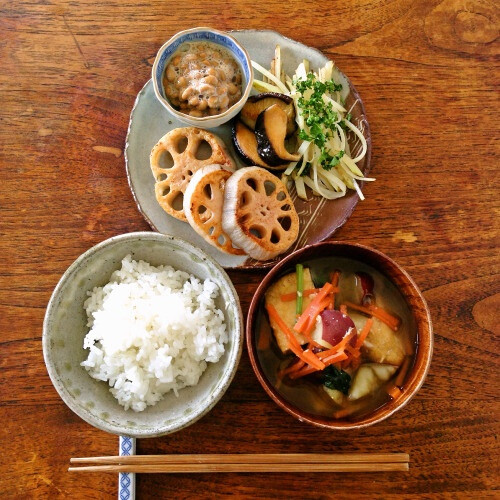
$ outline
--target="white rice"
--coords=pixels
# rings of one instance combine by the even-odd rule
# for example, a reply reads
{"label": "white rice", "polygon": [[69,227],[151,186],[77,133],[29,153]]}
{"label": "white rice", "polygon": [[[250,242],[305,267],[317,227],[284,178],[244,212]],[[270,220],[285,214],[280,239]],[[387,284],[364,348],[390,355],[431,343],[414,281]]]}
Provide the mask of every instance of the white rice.
{"label": "white rice", "polygon": [[228,339],[223,313],[215,305],[215,300],[219,293],[218,285],[208,279],[202,282],[193,276],[168,266],[155,267],[143,261],[135,262],[129,254],[122,261],[121,269],[114,272],[108,284],[93,289],[84,304],[87,313],[90,330],[84,340],[84,348],[90,350],[88,357],[82,364],[93,378],[109,382],[111,394],[126,408],[141,411],[161,400],[166,393],[173,390],[176,395],[183,387],[196,385],[208,362],[216,363],[224,353],[224,344]]}

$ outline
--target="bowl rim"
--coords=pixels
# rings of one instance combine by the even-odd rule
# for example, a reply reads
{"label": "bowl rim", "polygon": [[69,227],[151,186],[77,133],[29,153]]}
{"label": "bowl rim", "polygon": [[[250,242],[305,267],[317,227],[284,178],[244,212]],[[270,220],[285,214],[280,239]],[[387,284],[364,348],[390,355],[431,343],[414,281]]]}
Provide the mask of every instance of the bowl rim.
{"label": "bowl rim", "polygon": [[[243,106],[247,99],[252,89],[252,85],[254,77],[253,67],[251,63],[251,59],[245,47],[232,36],[229,33],[209,27],[201,26],[179,31],[163,44],[157,52],[152,68],[152,73],[151,73],[155,95],[162,105],[164,105],[168,111],[180,120],[189,123],[197,125],[211,125],[212,122],[227,118],[226,122],[230,120],[235,110]],[[175,109],[168,100],[161,95],[159,85],[156,78],[156,72],[161,56],[166,49],[170,45],[179,38],[187,34],[199,32],[201,31],[207,31],[215,33],[230,40],[241,50],[245,57],[245,63],[248,68],[249,74],[249,78],[246,83],[245,90],[239,100],[224,112],[216,115],[201,117],[194,117],[181,112]],[[227,49],[234,55],[231,50]]]}
{"label": "bowl rim", "polygon": [[[413,398],[423,385],[429,371],[432,357],[434,340],[433,327],[429,308],[420,290],[412,278],[399,264],[382,252],[362,244],[343,241],[324,241],[315,244],[309,245],[297,250],[278,263],[264,278],[253,295],[247,316],[245,337],[249,356],[252,368],[264,390],[278,406],[300,421],[305,421],[319,427],[336,430],[360,429],[373,425],[386,419],[405,406]],[[327,417],[315,416],[297,408],[286,400],[269,382],[262,369],[256,351],[253,332],[258,309],[265,292],[271,283],[290,262],[309,249],[313,251],[322,247],[349,247],[374,254],[392,266],[403,275],[423,309],[425,318],[417,326],[420,332],[421,325],[427,330],[429,341],[428,349],[424,349],[424,356],[422,363],[424,369],[417,379],[417,383],[410,390],[403,392],[402,396],[393,402],[393,407],[381,415],[377,415],[378,409],[369,414],[360,421],[335,420],[327,421]],[[405,300],[411,312],[415,309]]]}
{"label": "bowl rim", "polygon": [[[244,340],[244,324],[240,300],[233,283],[223,268],[211,257],[194,245],[180,238],[165,234],[149,231],[141,231],[116,235],[106,239],[91,247],[74,260],[59,279],[48,302],[43,321],[42,340],[43,357],[49,377],[56,391],[67,406],[84,421],[92,426],[109,433],[137,438],[157,437],[176,432],[189,426],[207,414],[219,401],[229,387],[237,371],[241,358]],[[234,302],[234,306],[236,310],[233,348],[229,351],[228,366],[222,373],[222,377],[216,382],[216,387],[210,395],[209,403],[198,410],[191,413],[190,418],[182,419],[180,425],[160,425],[153,430],[124,431],[119,425],[106,422],[98,418],[90,411],[75,402],[75,397],[70,394],[61,380],[53,362],[53,350],[50,344],[49,328],[54,314],[61,298],[60,294],[62,290],[78,270],[81,264],[106,247],[117,243],[139,239],[143,239],[163,242],[167,244],[171,242],[178,243],[183,251],[187,248],[189,252],[197,256],[203,261],[207,261],[218,270],[223,280],[227,291]],[[134,417],[142,412],[133,412]]]}

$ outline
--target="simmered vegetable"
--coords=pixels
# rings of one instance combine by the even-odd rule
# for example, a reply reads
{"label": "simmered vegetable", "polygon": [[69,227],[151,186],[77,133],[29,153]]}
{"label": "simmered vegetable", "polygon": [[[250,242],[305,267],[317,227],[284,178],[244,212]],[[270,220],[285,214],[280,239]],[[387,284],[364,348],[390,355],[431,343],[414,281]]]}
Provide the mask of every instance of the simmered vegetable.
{"label": "simmered vegetable", "polygon": [[[321,336],[322,340],[328,343],[330,347],[332,347],[337,344],[349,333],[351,329],[355,328],[355,325],[349,316],[343,314],[337,310],[332,310],[326,309],[320,313],[321,323]],[[352,344],[355,345],[355,337],[353,337]]]}
{"label": "simmered vegetable", "polygon": [[327,387],[326,385],[322,385],[324,390],[328,395],[338,406],[342,406],[342,405],[344,401],[344,395],[341,391]]}
{"label": "simmered vegetable", "polygon": [[356,400],[366,396],[374,392],[385,382],[389,380],[396,371],[398,367],[387,364],[380,364],[370,363],[361,365],[354,376],[349,393],[349,400]]}
{"label": "simmered vegetable", "polygon": [[[380,320],[373,318],[373,325],[365,341],[362,349],[368,360],[377,363],[387,363],[398,366],[403,362],[406,353],[401,335],[395,332]],[[350,312],[349,315],[355,324],[357,329],[360,330],[369,318],[358,313]]]}
{"label": "simmered vegetable", "polygon": [[[297,285],[296,273],[291,273],[284,276],[274,283],[268,290],[265,297],[266,304],[272,304],[280,316],[290,329],[293,329],[296,319],[296,305],[295,300],[291,301],[283,301],[281,297],[292,292],[296,297]],[[278,345],[282,352],[288,351],[288,341],[275,322],[271,318],[270,323]],[[303,269],[303,285],[305,289],[309,289],[314,288],[309,269]],[[307,307],[312,300],[312,296],[303,296],[303,307]],[[296,337],[300,344],[306,343],[308,339],[296,333]]]}
{"label": "simmered vegetable", "polygon": [[258,166],[266,168],[273,168],[263,161],[260,157],[257,151],[257,141],[254,132],[247,127],[243,122],[238,120],[233,123],[232,136],[233,144],[238,155],[245,164]]}

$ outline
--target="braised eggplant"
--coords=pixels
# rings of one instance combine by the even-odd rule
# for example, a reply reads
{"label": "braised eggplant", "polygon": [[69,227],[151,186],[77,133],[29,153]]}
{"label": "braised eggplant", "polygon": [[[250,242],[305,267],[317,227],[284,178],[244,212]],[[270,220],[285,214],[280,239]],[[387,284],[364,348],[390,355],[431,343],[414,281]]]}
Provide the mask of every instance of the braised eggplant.
{"label": "braised eggplant", "polygon": [[275,167],[282,166],[286,162],[299,161],[300,155],[296,154],[292,154],[287,151],[285,144],[287,121],[287,116],[284,110],[278,105],[274,104],[260,113],[257,119],[255,127],[255,134],[257,141],[257,151],[261,159],[265,161],[268,165]]}
{"label": "braised eggplant", "polygon": [[293,99],[289,96],[278,93],[268,92],[249,97],[240,114],[240,118],[246,126],[253,130],[255,130],[256,121],[261,112],[275,104],[279,106],[285,111],[287,118],[286,137],[290,136],[296,129],[295,116],[295,108],[293,104]]}
{"label": "braised eggplant", "polygon": [[258,166],[270,169],[277,168],[267,164],[266,162],[262,160],[257,151],[257,142],[254,131],[249,129],[244,123],[239,120],[234,120],[232,127],[232,139],[235,150],[244,163],[250,166]]}

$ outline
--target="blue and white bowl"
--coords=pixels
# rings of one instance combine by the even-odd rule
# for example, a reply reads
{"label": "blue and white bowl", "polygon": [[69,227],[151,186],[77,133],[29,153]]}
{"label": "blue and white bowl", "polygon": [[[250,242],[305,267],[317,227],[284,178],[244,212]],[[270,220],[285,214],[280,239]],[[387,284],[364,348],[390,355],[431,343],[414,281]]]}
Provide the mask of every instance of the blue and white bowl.
{"label": "blue and white bowl", "polygon": [[[251,91],[253,78],[253,71],[250,58],[244,47],[236,39],[225,33],[208,27],[199,27],[179,32],[171,38],[159,49],[152,68],[152,79],[156,96],[163,106],[173,115],[180,120],[190,125],[205,128],[214,128],[228,121],[236,115],[244,105]],[[223,47],[229,51],[241,67],[243,79],[242,86],[242,97],[226,111],[218,115],[202,117],[194,117],[177,110],[171,104],[166,96],[162,81],[165,68],[172,56],[183,43],[191,41],[204,41],[214,43]]]}

